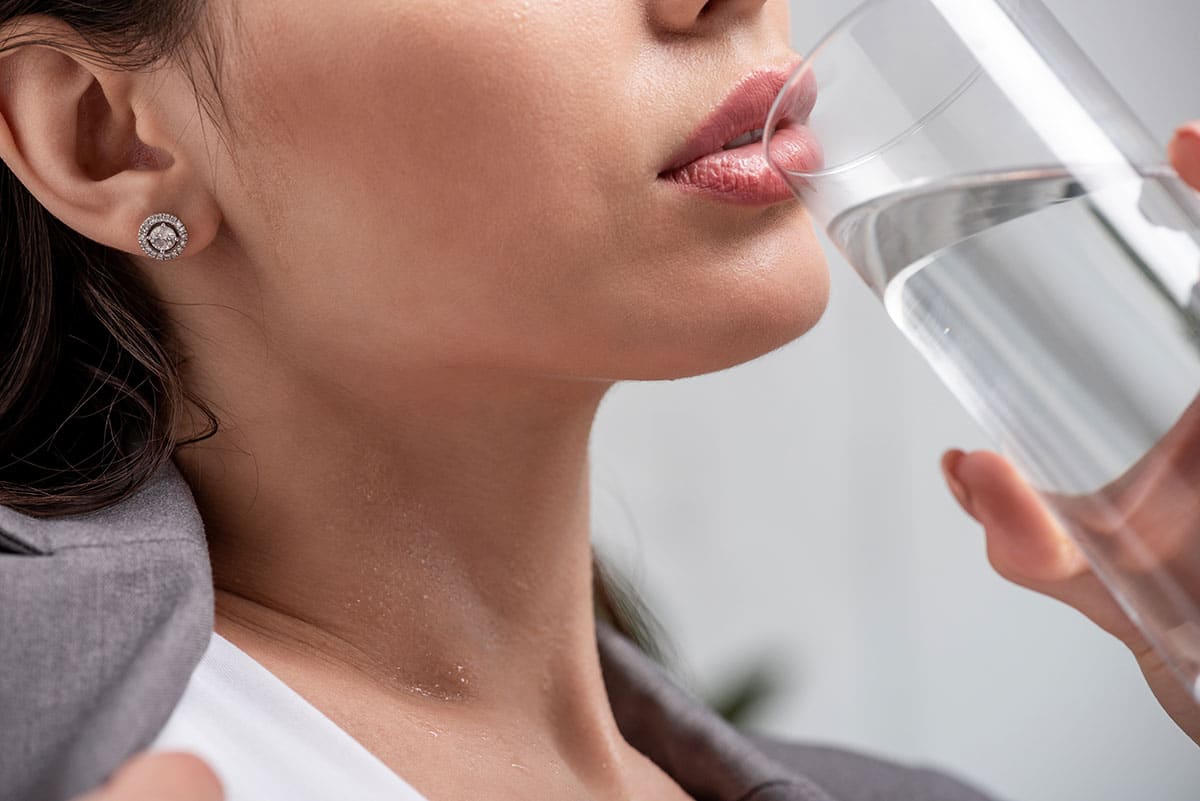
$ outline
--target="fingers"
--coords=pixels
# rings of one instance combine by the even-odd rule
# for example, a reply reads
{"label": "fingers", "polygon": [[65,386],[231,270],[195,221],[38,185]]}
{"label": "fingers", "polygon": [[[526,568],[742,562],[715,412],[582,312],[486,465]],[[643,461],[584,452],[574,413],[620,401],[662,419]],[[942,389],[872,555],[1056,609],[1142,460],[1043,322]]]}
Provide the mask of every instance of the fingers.
{"label": "fingers", "polygon": [[1200,189],[1200,121],[1181,126],[1176,132],[1175,136],[1170,144],[1168,152],[1172,166],[1186,182],[1194,188]]}
{"label": "fingers", "polygon": [[1082,553],[1049,513],[1042,501],[1006,460],[994,453],[983,451],[966,454],[960,451],[950,451],[943,457],[942,465],[948,484],[963,508],[986,528],[988,560],[1002,576],[1016,583],[1046,591],[1045,584],[1062,582],[1086,572],[1090,568]]}
{"label": "fingers", "polygon": [[74,801],[224,801],[224,793],[218,777],[206,763],[195,755],[181,752],[157,752],[153,754],[144,753],[134,757],[119,768],[102,788],[78,798]]}
{"label": "fingers", "polygon": [[1135,655],[1154,694],[1179,726],[1200,744],[1200,718],[1193,695],[1176,678],[1159,653],[1151,648],[1139,629],[1089,566],[1083,555],[1049,513],[1040,496],[1032,490],[1000,455],[984,451],[968,454],[955,450],[945,453],[941,463],[951,490],[965,510],[985,526],[989,561],[1004,578],[1070,605],[1128,646]]}

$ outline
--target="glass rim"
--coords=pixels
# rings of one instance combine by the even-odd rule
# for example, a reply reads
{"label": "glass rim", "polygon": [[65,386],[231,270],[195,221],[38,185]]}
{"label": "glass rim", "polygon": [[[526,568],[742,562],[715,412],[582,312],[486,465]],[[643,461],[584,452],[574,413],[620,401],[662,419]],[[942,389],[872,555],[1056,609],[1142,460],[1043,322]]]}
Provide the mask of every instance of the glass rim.
{"label": "glass rim", "polygon": [[[815,61],[832,43],[875,8],[892,2],[917,2],[931,4],[935,0],[864,0],[827,31],[797,65],[772,103],[764,125],[763,150],[767,163],[777,172],[786,177],[805,179],[827,177],[854,169],[880,156],[892,147],[923,128],[933,118],[942,112],[972,86],[984,70],[978,63],[968,76],[941,100],[910,126],[867,153],[833,165],[810,171],[792,170],[776,166],[770,155],[771,137],[785,117],[784,105],[790,105],[790,98],[797,85],[812,72]],[[817,84],[817,103],[822,89]]]}

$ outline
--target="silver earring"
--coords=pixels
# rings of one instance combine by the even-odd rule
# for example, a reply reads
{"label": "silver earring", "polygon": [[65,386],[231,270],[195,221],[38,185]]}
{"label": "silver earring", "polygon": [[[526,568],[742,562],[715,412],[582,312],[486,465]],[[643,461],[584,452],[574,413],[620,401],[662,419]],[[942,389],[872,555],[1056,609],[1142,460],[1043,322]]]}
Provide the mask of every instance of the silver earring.
{"label": "silver earring", "polygon": [[186,227],[178,217],[163,213],[148,217],[141,225],[138,235],[139,244],[145,253],[152,258],[163,261],[175,259],[183,252],[188,243],[188,233]]}

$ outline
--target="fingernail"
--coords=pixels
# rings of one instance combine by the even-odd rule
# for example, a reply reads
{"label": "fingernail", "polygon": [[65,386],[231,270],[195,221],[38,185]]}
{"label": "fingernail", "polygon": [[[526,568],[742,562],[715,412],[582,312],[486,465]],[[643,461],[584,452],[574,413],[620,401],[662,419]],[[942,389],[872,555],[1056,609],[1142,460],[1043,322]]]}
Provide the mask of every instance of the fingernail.
{"label": "fingernail", "polygon": [[1200,122],[1190,122],[1179,127],[1176,131],[1176,136],[1183,138],[1190,138],[1196,141],[1200,141]]}
{"label": "fingernail", "polygon": [[1169,155],[1172,165],[1182,178],[1189,183],[1200,188],[1200,123],[1190,123],[1177,129],[1169,150]]}
{"label": "fingernail", "polygon": [[958,502],[966,511],[971,512],[970,495],[965,485],[959,477],[957,472],[960,463],[965,453],[959,450],[952,450],[946,454],[943,460],[943,471],[947,479],[947,483]]}

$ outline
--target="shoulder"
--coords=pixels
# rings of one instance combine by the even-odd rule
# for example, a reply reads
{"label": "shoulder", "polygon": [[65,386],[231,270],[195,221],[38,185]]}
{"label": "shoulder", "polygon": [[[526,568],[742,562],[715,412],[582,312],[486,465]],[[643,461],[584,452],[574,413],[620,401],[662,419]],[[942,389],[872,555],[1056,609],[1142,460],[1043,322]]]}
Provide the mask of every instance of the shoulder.
{"label": "shoulder", "polygon": [[828,746],[787,741],[737,728],[718,716],[708,705],[676,683],[672,676],[621,633],[598,620],[597,637],[605,683],[616,720],[627,741],[659,765],[683,787],[697,798],[736,798],[740,801],[1000,801],[945,772],[925,766],[910,766]]}
{"label": "shoulder", "polygon": [[34,517],[0,505],[0,553],[17,553],[29,555],[47,555],[70,549],[104,547],[151,542],[180,541],[204,547],[203,525],[189,487],[174,463],[168,460],[133,494],[116,504],[93,512],[53,517]]}
{"label": "shoulder", "polygon": [[213,587],[203,526],[186,482],[170,462],[135,494],[97,512],[49,518],[34,517],[0,506],[0,653],[0,733],[20,743],[19,749],[0,749],[0,800],[66,798],[98,785],[118,765],[150,741],[169,715],[208,643],[213,621]]}
{"label": "shoulder", "polygon": [[747,737],[765,754],[785,767],[809,777],[839,801],[968,801],[1002,801],[946,771],[928,765],[909,765],[884,759],[864,753],[822,745],[790,741],[758,733],[746,733]]}

